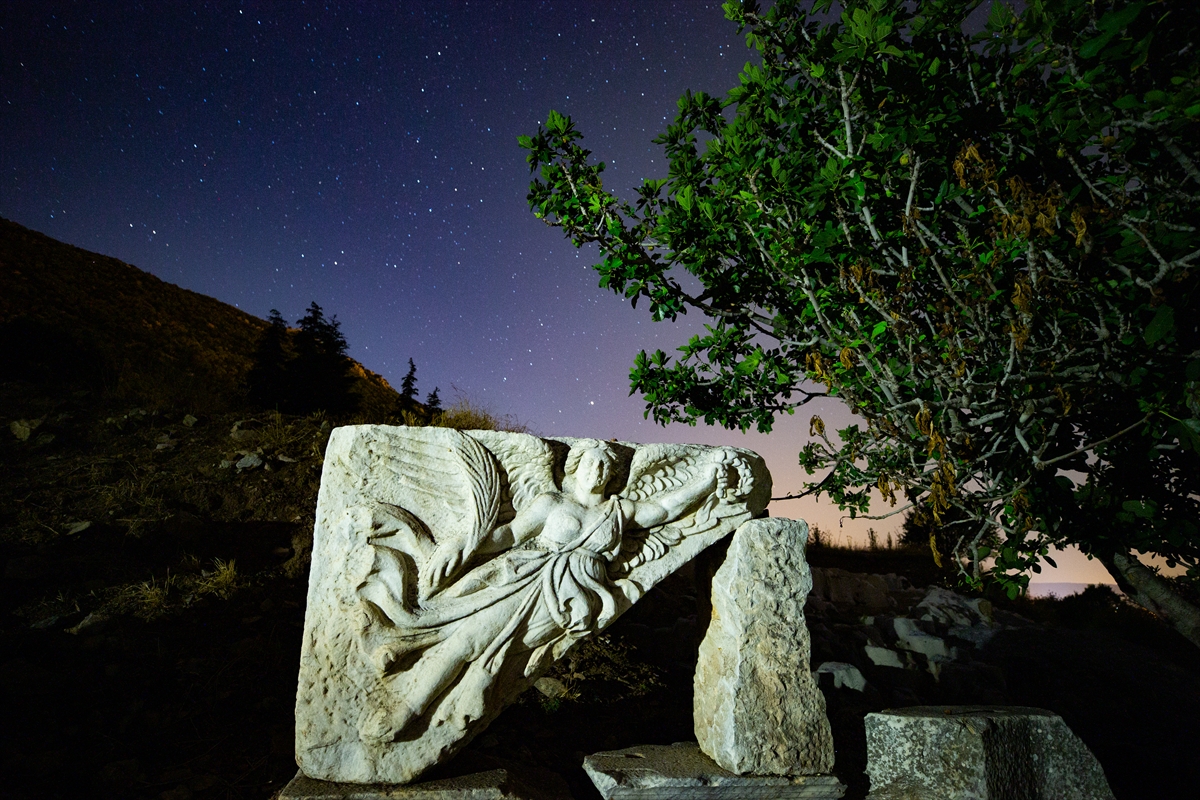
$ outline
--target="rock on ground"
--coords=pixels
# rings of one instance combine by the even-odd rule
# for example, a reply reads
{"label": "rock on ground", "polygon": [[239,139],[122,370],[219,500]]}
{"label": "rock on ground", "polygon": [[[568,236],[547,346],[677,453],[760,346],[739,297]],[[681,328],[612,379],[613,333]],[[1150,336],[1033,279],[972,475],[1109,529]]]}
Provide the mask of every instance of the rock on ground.
{"label": "rock on ground", "polygon": [[868,771],[871,787],[870,800],[1026,800],[1112,800],[1113,796],[1097,759],[1055,713],[1035,708],[1008,706],[920,706],[869,714],[866,719]]}
{"label": "rock on ground", "polygon": [[834,776],[741,776],[733,774],[717,765],[693,743],[678,743],[670,746],[650,745],[594,754],[584,759],[584,768],[604,800],[836,800],[844,795],[845,788]]}
{"label": "rock on ground", "polygon": [[777,775],[809,775],[831,772],[834,761],[833,741],[823,697],[810,674],[810,641],[803,608],[813,582],[804,555],[808,532],[805,522],[782,519],[763,519],[746,522],[735,533],[724,563],[717,571],[712,584],[712,619],[700,648],[695,676],[694,721],[699,747],[719,765],[736,774]]}

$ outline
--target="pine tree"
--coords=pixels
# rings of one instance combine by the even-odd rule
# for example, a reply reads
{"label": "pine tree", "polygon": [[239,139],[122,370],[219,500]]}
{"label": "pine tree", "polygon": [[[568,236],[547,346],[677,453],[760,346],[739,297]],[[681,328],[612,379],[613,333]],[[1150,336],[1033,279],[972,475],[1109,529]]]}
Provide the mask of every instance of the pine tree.
{"label": "pine tree", "polygon": [[416,366],[411,356],[408,361],[409,369],[402,381],[401,388],[401,397],[410,401],[415,399],[416,395]]}
{"label": "pine tree", "polygon": [[288,380],[288,365],[292,357],[287,324],[277,309],[272,309],[268,319],[268,328],[262,335],[255,353],[255,360],[248,376],[248,394],[251,402],[262,407],[289,410],[290,402]]}
{"label": "pine tree", "polygon": [[335,316],[327,320],[320,306],[314,300],[305,316],[298,321],[300,329],[296,343],[298,354],[304,356],[335,358],[347,358],[348,343],[340,330],[340,323]]}
{"label": "pine tree", "polygon": [[425,404],[431,412],[437,412],[441,410],[441,402],[439,396],[439,390],[436,386],[433,391],[428,394],[425,400]]}
{"label": "pine tree", "polygon": [[335,413],[351,412],[358,405],[350,390],[353,380],[348,371],[350,361],[347,353],[348,345],[336,316],[326,319],[320,306],[314,301],[298,323],[300,329],[295,338],[296,357],[291,366],[291,398],[299,410],[311,412],[320,409]]}

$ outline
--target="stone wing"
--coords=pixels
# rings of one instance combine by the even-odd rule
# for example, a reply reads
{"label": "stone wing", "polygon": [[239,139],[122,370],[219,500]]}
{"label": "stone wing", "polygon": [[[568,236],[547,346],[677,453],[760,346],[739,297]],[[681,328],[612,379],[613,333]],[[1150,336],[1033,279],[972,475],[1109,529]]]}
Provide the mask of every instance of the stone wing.
{"label": "stone wing", "polygon": [[481,443],[494,455],[500,466],[500,507],[498,522],[502,524],[509,521],[523,508],[540,494],[558,489],[555,467],[562,459],[557,457],[551,443],[536,436],[495,431],[477,430],[468,432],[469,436]]}
{"label": "stone wing", "polygon": [[494,458],[480,442],[453,429],[413,429],[401,427],[392,429],[388,446],[371,450],[368,457],[377,463],[360,474],[380,476],[368,490],[379,505],[375,509],[392,517],[401,536],[374,535],[370,542],[376,547],[390,547],[408,553],[419,572],[419,593],[424,599],[448,585],[496,526],[500,502],[500,478]]}

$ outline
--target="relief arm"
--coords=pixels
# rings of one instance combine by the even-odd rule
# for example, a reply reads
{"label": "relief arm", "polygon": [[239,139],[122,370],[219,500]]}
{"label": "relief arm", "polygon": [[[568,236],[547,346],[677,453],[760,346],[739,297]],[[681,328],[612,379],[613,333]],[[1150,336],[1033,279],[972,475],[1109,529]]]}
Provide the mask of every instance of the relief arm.
{"label": "relief arm", "polygon": [[643,501],[622,501],[633,506],[632,521],[638,528],[648,528],[674,521],[683,516],[686,511],[708,494],[719,488],[720,478],[724,470],[724,465],[719,463],[708,464],[697,479],[676,490],[666,492]]}
{"label": "relief arm", "polygon": [[484,554],[497,553],[521,544],[537,536],[541,530],[552,504],[549,495],[540,495],[528,506],[523,509],[508,523],[499,526],[486,538],[477,551]]}

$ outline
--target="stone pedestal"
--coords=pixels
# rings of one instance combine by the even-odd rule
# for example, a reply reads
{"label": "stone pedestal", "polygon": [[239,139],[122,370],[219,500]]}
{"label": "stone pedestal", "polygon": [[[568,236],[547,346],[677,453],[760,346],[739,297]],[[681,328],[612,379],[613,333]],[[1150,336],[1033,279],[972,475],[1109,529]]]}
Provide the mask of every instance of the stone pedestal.
{"label": "stone pedestal", "polygon": [[926,706],[891,710],[867,715],[865,720],[869,777],[871,786],[870,800],[1004,800],[1022,798],[1053,800],[1112,800],[1113,795],[1096,758],[1055,713],[1035,708],[991,706]]}
{"label": "stone pedestal", "polygon": [[421,782],[407,785],[334,783],[310,778],[300,773],[282,790],[277,800],[562,800],[570,795],[559,793],[538,791],[525,786],[513,778],[506,769],[494,769],[456,777]]}
{"label": "stone pedestal", "polygon": [[712,582],[712,618],[699,652],[695,676],[694,725],[700,748],[724,769],[737,774],[794,776],[830,773],[834,763],[833,743],[825,702],[810,673],[810,641],[804,613],[805,600],[812,587],[812,576],[804,555],[809,530],[803,521],[772,518],[747,521],[734,533],[727,555]]}
{"label": "stone pedestal", "polygon": [[696,743],[679,743],[671,746],[652,745],[594,754],[584,759],[584,768],[605,800],[835,800],[843,796],[846,788],[834,776],[740,776],[723,769],[701,751]]}

